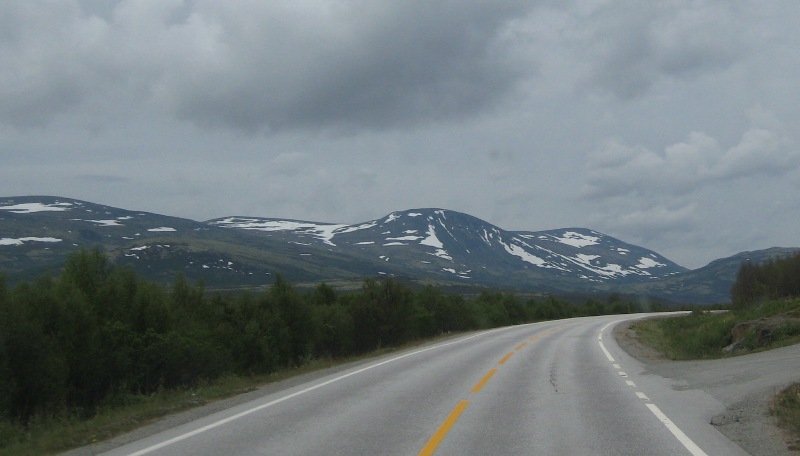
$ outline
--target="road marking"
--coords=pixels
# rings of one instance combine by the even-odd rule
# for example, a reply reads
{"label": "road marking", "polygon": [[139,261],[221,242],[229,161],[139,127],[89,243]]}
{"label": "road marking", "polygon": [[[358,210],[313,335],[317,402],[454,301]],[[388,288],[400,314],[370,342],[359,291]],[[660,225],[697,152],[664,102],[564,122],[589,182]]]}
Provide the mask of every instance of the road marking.
{"label": "road marking", "polygon": [[480,391],[494,374],[496,373],[497,369],[493,368],[474,386],[471,390],[472,393],[476,393]]}
{"label": "road marking", "polygon": [[700,448],[687,436],[654,404],[650,403],[645,404],[651,411],[670,431],[693,456],[709,456]]}
{"label": "road marking", "polygon": [[439,445],[459,418],[468,405],[469,401],[463,400],[456,405],[456,406],[418,454],[420,456],[428,456],[433,455]]}
{"label": "road marking", "polygon": [[524,346],[528,343],[524,342],[522,343],[516,347],[515,346],[515,351],[517,351],[524,347]]}
{"label": "road marking", "polygon": [[[709,456],[698,446],[654,404],[650,400],[643,392],[635,392],[637,397],[649,402],[645,404],[648,408],[667,428],[690,453],[694,456]],[[609,323],[601,329],[598,335],[598,343],[608,360],[612,363],[614,368],[618,370],[618,374],[624,378],[628,377],[626,372],[619,370],[620,366],[614,359],[606,348],[602,341],[602,333],[611,325],[618,322],[620,320]],[[637,387],[633,381],[626,379],[626,384],[631,387]]]}
{"label": "road marking", "polygon": [[608,351],[602,341],[598,342],[600,347],[609,361],[613,363],[615,360]]}
{"label": "road marking", "polygon": [[510,352],[504,356],[499,362],[499,363],[497,364],[502,365],[513,355],[513,352]]}
{"label": "road marking", "polygon": [[508,328],[498,328],[469,336],[453,341],[444,343],[407,353],[354,371],[334,378],[269,402],[246,410],[189,432],[185,433],[130,454],[127,456],[141,456],[197,435],[209,430],[267,408],[350,377],[364,372],[402,359],[435,349],[463,342],[478,337],[502,330]]}
{"label": "road marking", "polygon": [[616,364],[614,364],[611,366],[615,369],[621,369],[621,366],[620,365],[615,363]]}

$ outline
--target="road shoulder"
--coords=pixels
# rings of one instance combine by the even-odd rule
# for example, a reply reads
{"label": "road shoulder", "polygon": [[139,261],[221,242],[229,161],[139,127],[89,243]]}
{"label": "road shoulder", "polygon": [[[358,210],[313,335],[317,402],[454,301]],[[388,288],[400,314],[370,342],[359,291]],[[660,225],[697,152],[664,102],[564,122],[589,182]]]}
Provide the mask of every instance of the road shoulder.
{"label": "road shoulder", "polygon": [[[731,375],[723,379],[717,378],[710,382],[707,366],[721,367],[723,371],[735,372],[746,365],[746,361],[762,364],[772,364],[774,369],[784,369],[788,367],[777,364],[780,356],[774,362],[769,358],[777,358],[767,352],[747,356],[749,360],[740,357],[709,361],[692,361],[688,362],[670,361],[660,352],[642,343],[632,328],[636,321],[626,321],[617,325],[613,331],[616,342],[624,351],[644,365],[651,373],[667,378],[687,381],[689,387],[703,390],[721,400],[728,407],[726,412],[711,418],[710,424],[714,426],[725,436],[753,455],[784,456],[797,456],[800,452],[788,450],[788,442],[791,438],[786,431],[777,426],[775,417],[770,413],[770,404],[776,393],[790,382],[783,376],[773,381],[762,381],[747,375]],[[800,351],[797,347],[787,347],[794,351]]]}

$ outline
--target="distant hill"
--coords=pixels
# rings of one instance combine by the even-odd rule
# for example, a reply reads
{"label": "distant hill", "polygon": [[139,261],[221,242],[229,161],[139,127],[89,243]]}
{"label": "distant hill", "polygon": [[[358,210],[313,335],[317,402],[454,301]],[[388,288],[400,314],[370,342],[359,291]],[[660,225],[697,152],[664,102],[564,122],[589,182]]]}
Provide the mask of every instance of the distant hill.
{"label": "distant hill", "polygon": [[752,252],[716,261],[692,272],[652,251],[585,228],[571,228],[534,232],[507,231],[470,215],[443,209],[418,209],[394,212],[382,218],[351,225],[241,216],[230,216],[203,222],[100,205],[83,201],[50,196],[0,197],[0,268],[11,280],[32,279],[44,273],[57,274],[66,256],[75,249],[101,247],[116,264],[128,265],[145,277],[169,283],[179,271],[191,280],[203,279],[209,287],[228,288],[259,286],[270,283],[277,272],[294,283],[325,282],[356,286],[363,277],[393,276],[421,284],[464,287],[485,287],[543,293],[626,293],[678,302],[714,303],[728,301],[728,291],[742,258],[758,259],[794,252],[794,248]]}

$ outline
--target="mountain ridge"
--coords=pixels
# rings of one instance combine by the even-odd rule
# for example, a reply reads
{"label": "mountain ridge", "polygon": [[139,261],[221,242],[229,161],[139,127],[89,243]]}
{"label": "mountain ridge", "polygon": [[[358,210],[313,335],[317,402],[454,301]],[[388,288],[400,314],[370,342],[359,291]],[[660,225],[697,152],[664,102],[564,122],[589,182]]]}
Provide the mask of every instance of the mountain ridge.
{"label": "mountain ridge", "polygon": [[[575,227],[541,231],[507,231],[471,215],[441,208],[424,208],[395,211],[377,219],[350,225],[289,219],[242,216],[227,216],[201,222],[142,211],[134,211],[56,196],[0,197],[0,268],[11,280],[32,279],[37,273],[57,273],[65,257],[74,249],[101,247],[115,263],[128,266],[150,278],[168,282],[179,272],[191,279],[203,279],[210,287],[260,286],[271,282],[277,272],[293,282],[357,282],[365,277],[386,276],[404,277],[415,282],[548,293],[603,293],[618,292],[679,302],[715,303],[725,301],[741,257],[717,260],[698,270],[688,270],[653,251],[586,228]],[[789,254],[795,249],[779,249],[754,256]]]}

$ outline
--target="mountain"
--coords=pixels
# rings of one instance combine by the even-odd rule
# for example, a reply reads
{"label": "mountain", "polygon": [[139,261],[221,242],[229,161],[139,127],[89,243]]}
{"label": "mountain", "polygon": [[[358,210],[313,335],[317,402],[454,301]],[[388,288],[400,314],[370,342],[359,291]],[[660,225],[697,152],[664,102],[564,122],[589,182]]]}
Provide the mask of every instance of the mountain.
{"label": "mountain", "polygon": [[133,211],[59,197],[31,196],[0,198],[0,271],[5,271],[10,281],[31,280],[42,274],[57,274],[67,255],[78,248],[101,247],[116,264],[128,265],[145,277],[169,283],[179,271],[192,280],[202,278],[209,287],[226,288],[258,286],[270,283],[277,272],[296,284],[326,281],[333,284],[357,286],[361,278],[388,275],[419,283],[465,287],[486,287],[533,292],[570,293],[618,292],[655,297],[675,302],[727,302],[729,289],[742,258],[732,257],[691,272],[654,252],[582,227],[533,232],[507,231],[467,214],[441,209],[419,209],[394,212],[379,219],[351,225],[240,216],[230,216],[202,222],[139,211]]}
{"label": "mountain", "polygon": [[648,281],[683,272],[684,268],[653,252],[587,229],[575,228],[536,232],[516,232],[506,231],[470,215],[441,209],[417,209],[392,213],[382,218],[355,225],[341,225],[269,218],[229,217],[208,221],[211,226],[260,233],[266,238],[275,239],[312,249],[349,254],[367,261],[378,261],[380,266],[377,272],[508,287],[535,282],[538,288],[563,289],[573,287],[576,280],[581,282],[581,289],[592,288],[594,284]]}

